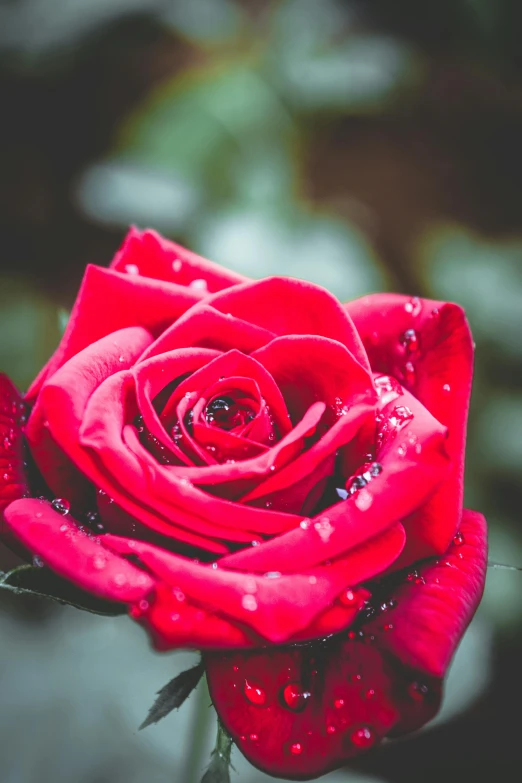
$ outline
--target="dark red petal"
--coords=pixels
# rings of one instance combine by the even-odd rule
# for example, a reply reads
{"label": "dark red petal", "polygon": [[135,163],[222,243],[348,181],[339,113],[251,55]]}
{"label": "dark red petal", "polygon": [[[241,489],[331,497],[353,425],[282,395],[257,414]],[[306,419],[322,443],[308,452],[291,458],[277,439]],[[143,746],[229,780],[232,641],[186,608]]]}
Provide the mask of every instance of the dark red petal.
{"label": "dark red petal", "polygon": [[25,407],[19,392],[6,375],[0,373],[0,524],[2,511],[11,501],[22,497],[28,493],[27,481],[24,468],[22,424],[25,412]]}
{"label": "dark red petal", "polygon": [[[406,581],[393,592],[398,605],[393,611],[394,633],[381,634],[380,644],[405,664],[434,676],[444,676],[452,656],[481,599],[484,586],[487,561],[487,531],[485,518],[477,512],[464,510],[459,536],[438,561],[427,561],[426,565],[417,568],[418,577]],[[373,621],[368,628],[369,632],[379,633],[378,621]]]}
{"label": "dark red petal", "polygon": [[156,232],[149,229],[141,231],[132,226],[111,265],[112,269],[134,276],[139,275],[190,287],[191,283],[196,290],[214,292],[248,280],[244,276],[210,261],[171,241],[164,238]]}
{"label": "dark red petal", "polygon": [[153,334],[158,335],[194,304],[201,300],[203,295],[200,291],[145,277],[125,274],[90,265],[86,271],[66,329],[59,347],[33,383],[25,397],[31,401],[35,399],[44,381],[69,359],[96,341],[116,331],[129,327],[141,326]]}
{"label": "dark red petal", "polygon": [[210,693],[221,720],[247,758],[266,773],[293,779],[310,779],[342,765],[349,759],[371,748],[383,738],[412,731],[432,718],[440,704],[441,682],[453,654],[477,606],[484,586],[486,559],[485,523],[480,514],[465,511],[461,534],[440,563],[426,563],[400,585],[388,588],[391,592],[377,617],[356,630],[300,646],[271,648],[250,652],[209,653],[205,655]]}
{"label": "dark red petal", "polygon": [[[408,544],[402,557],[404,565],[420,558],[444,552],[459,526],[462,510],[466,425],[473,369],[473,346],[470,331],[463,310],[457,305],[390,294],[375,294],[346,304],[345,308],[352,318],[367,350],[373,371],[392,375],[402,382],[448,430],[447,448],[453,467],[449,476],[424,506],[421,512],[405,522],[406,528],[416,532],[412,550]],[[414,340],[408,334],[408,330],[413,330]]]}
{"label": "dark red petal", "polygon": [[41,557],[46,565],[58,574],[68,579],[78,586],[102,598],[125,602],[133,602],[144,598],[154,585],[153,579],[131,563],[102,547],[99,539],[90,536],[80,530],[73,519],[60,515],[48,502],[35,499],[24,499],[12,502],[4,512],[6,525],[28,550]]}
{"label": "dark red petal", "polygon": [[[439,703],[439,684],[430,682],[431,690],[424,701],[414,701],[407,690],[415,676],[381,654],[379,648],[359,640],[351,640],[344,634],[304,646],[268,649],[250,653],[206,654],[205,659],[210,693],[218,715],[240,749],[252,764],[270,775],[298,780],[312,779],[342,765],[348,760],[372,748],[388,734],[399,721],[403,710],[413,710],[425,720],[433,715]],[[249,697],[252,691],[256,691],[256,700]]]}

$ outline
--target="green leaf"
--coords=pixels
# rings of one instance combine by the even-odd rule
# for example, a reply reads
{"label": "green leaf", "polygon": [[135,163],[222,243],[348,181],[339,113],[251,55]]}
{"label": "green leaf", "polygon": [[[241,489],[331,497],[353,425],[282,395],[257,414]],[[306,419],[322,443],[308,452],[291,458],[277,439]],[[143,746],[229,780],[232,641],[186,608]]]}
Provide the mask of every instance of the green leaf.
{"label": "green leaf", "polygon": [[50,598],[62,604],[72,606],[98,615],[116,616],[128,613],[126,604],[104,600],[78,588],[68,581],[58,576],[50,570],[44,567],[36,567],[29,565],[23,565],[0,575],[0,587],[20,595],[29,594]]}
{"label": "green leaf", "polygon": [[203,674],[205,665],[201,662],[189,670],[184,671],[157,692],[158,697],[153,705],[150,709],[147,717],[140,726],[140,730],[145,728],[151,724],[156,723],[167,715],[174,709],[178,709],[184,702],[197,685]]}

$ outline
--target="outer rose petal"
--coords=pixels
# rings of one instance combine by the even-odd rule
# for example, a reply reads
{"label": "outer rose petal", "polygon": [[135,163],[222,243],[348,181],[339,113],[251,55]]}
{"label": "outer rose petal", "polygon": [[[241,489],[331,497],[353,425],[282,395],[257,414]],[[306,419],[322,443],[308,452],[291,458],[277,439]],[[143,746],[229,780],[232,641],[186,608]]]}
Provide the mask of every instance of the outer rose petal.
{"label": "outer rose petal", "polygon": [[0,522],[2,510],[12,501],[25,495],[28,490],[23,461],[23,438],[21,426],[21,420],[25,412],[25,407],[19,393],[7,376],[0,374]]}
{"label": "outer rose petal", "polygon": [[96,341],[114,332],[127,327],[141,326],[155,335],[159,335],[182,314],[206,295],[202,291],[140,276],[125,274],[90,265],[86,271],[66,329],[59,347],[33,383],[25,397],[32,402],[37,396],[44,382],[69,359]]}
{"label": "outer rose petal", "polygon": [[137,358],[152,341],[152,336],[142,327],[133,327],[116,332],[85,349],[79,362],[69,363],[60,370],[60,374],[45,383],[31,414],[26,430],[26,436],[36,463],[50,489],[58,495],[67,498],[76,506],[81,506],[87,493],[88,483],[84,474],[82,464],[74,459],[79,447],[76,436],[77,428],[72,426],[72,422],[81,423],[91,391],[109,375],[132,366]]}
{"label": "outer rose petal", "polygon": [[[465,512],[462,531],[465,540],[452,545],[446,555],[448,565],[427,564],[415,579],[408,580],[385,598],[397,601],[394,609],[384,603],[385,613],[363,626],[360,632],[352,631],[297,647],[280,647],[245,653],[206,654],[205,658],[210,692],[220,718],[244,754],[252,763],[270,774],[295,779],[313,778],[343,764],[348,759],[372,747],[385,736],[411,731],[432,718],[440,703],[441,681],[457,645],[479,602],[485,579],[486,551],[484,518],[473,512]],[[309,693],[308,697],[297,701],[291,698],[292,693]]]}
{"label": "outer rose petal", "polygon": [[42,557],[46,565],[61,576],[70,580],[80,587],[102,598],[123,602],[138,601],[151,591],[154,583],[150,576],[129,562],[108,551],[101,546],[99,540],[80,531],[75,521],[56,512],[49,503],[35,499],[23,499],[11,503],[4,512],[5,522],[8,527],[28,550]]}
{"label": "outer rose petal", "polygon": [[215,292],[239,283],[246,282],[248,278],[210,261],[171,241],[164,238],[151,229],[141,231],[132,226],[122,246],[111,264],[111,269],[133,275],[139,275],[190,287],[191,283],[197,282],[195,288],[198,289],[198,283],[205,281],[208,291]]}
{"label": "outer rose petal", "polygon": [[[450,476],[418,513],[405,523],[407,530],[412,531],[411,549],[408,545],[403,554],[404,564],[445,551],[459,526],[463,500],[463,483],[466,425],[473,370],[473,347],[471,335],[463,310],[457,305],[390,294],[375,294],[346,304],[345,308],[353,319],[367,351],[373,371],[394,376],[408,388],[448,430],[447,447],[453,466]],[[413,340],[408,339],[407,330],[414,330]]]}
{"label": "outer rose petal", "polygon": [[[270,573],[266,575],[239,572],[217,566],[203,565],[144,542],[108,535],[101,537],[101,543],[116,552],[137,557],[157,578],[185,596],[190,603],[211,614],[216,614],[237,626],[246,630],[256,639],[277,643],[314,636],[323,627],[320,618],[347,586],[364,581],[383,571],[394,561],[404,545],[404,532],[401,526],[397,526],[379,537],[356,549],[348,556],[330,566],[309,569],[303,573],[287,575]],[[331,631],[350,625],[363,601],[356,601],[335,617],[327,619]],[[213,636],[206,631],[206,647],[230,647],[232,642],[226,637]],[[150,613],[143,618],[145,624],[154,626],[155,618]],[[159,629],[153,628],[156,636]]]}

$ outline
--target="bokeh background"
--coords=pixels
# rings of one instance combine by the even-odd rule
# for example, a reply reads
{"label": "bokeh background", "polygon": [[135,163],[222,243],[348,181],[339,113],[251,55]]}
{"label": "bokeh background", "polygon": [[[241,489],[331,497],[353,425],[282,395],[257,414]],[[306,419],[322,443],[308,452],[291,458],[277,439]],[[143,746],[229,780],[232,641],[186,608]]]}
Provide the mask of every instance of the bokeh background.
{"label": "bokeh background", "polygon": [[[379,289],[454,300],[466,306],[477,344],[476,381],[470,421],[467,472],[467,504],[488,514],[492,561],[522,566],[522,502],[522,2],[516,0],[0,0],[0,366],[24,389],[58,343],[86,263],[108,264],[130,223],[153,227],[204,255],[256,278],[276,272],[317,281],[345,300]],[[197,783],[206,764],[214,730],[207,692],[201,687],[181,712],[138,734],[137,730],[158,688],[192,661],[192,654],[155,655],[141,630],[125,618],[99,618],[39,600],[0,594],[0,783]],[[522,765],[519,718],[522,699],[522,572],[489,568],[485,599],[454,661],[442,714],[432,726],[406,741],[386,745],[357,769],[339,771],[324,778],[332,783],[520,780]],[[249,783],[268,780],[235,754],[233,780]]]}

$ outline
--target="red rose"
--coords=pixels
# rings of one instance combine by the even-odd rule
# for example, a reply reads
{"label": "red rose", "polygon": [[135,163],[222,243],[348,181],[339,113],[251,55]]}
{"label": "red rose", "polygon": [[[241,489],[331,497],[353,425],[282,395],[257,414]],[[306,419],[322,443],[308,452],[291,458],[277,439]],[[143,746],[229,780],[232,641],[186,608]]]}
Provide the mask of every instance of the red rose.
{"label": "red rose", "polygon": [[1,388],[0,444],[4,443],[0,490],[6,540],[41,558],[52,571],[99,597],[128,603],[131,615],[149,630],[158,649],[188,647],[204,649],[212,698],[226,727],[252,763],[273,774],[301,778],[317,776],[387,736],[410,731],[432,717],[439,704],[441,680],[483,590],[486,549],[485,523],[480,514],[462,511],[465,429],[472,374],[472,343],[464,315],[459,306],[393,295],[375,295],[344,305],[315,284],[284,278],[251,281],[208,262],[150,232],[131,232],[109,270],[89,266],[60,347],[25,396],[30,413],[24,432],[34,462],[54,501],[29,498],[22,460],[23,406],[6,378]]}

